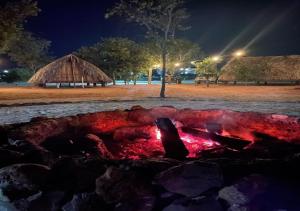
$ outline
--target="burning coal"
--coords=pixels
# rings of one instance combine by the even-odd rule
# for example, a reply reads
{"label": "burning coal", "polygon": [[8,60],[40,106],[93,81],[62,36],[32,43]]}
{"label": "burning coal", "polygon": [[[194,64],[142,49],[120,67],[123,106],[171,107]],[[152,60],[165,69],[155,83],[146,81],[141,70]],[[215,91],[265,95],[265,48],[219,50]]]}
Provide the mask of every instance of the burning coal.
{"label": "burning coal", "polygon": [[251,113],[246,113],[217,110],[205,110],[201,111],[184,109],[180,110],[168,107],[161,107],[150,109],[145,109],[140,108],[127,111],[118,111],[106,112],[53,119],[37,119],[27,124],[20,126],[12,126],[8,131],[9,138],[15,140],[25,140],[59,154],[84,154],[88,156],[101,156],[107,159],[137,159],[161,157],[167,157],[179,159],[209,156],[237,155],[250,156],[272,156],[283,149],[297,149],[300,142],[300,120],[296,117],[292,117]]}

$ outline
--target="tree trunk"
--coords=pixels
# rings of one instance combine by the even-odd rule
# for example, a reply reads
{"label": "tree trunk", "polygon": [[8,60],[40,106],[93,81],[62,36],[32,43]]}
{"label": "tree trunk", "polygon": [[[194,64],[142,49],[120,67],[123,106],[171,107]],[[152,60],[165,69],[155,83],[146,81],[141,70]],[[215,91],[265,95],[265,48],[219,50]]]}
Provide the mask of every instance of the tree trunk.
{"label": "tree trunk", "polygon": [[161,98],[165,98],[165,86],[166,80],[165,82],[166,68],[167,52],[166,48],[166,44],[164,42],[163,46],[162,55],[162,83],[161,87],[160,96]]}
{"label": "tree trunk", "polygon": [[134,85],[136,85],[137,79],[138,78],[134,77]]}
{"label": "tree trunk", "polygon": [[153,71],[151,67],[148,72],[148,84],[151,84],[152,82],[152,71]]}
{"label": "tree trunk", "polygon": [[218,84],[219,78],[220,77],[216,76],[215,83],[216,84]]}
{"label": "tree trunk", "polygon": [[112,77],[113,75],[113,85],[116,85],[116,78],[115,73],[114,71]]}

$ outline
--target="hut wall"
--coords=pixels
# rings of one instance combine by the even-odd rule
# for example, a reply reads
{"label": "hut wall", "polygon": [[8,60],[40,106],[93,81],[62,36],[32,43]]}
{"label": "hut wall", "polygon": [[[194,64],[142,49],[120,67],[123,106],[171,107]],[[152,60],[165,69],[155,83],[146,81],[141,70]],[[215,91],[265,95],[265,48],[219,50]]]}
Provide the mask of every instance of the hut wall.
{"label": "hut wall", "polygon": [[235,70],[236,65],[240,62],[246,65],[254,65],[260,62],[264,62],[268,64],[268,68],[263,78],[259,77],[255,80],[258,81],[300,81],[300,56],[269,56],[265,57],[244,57],[237,59],[231,61],[225,65],[222,69],[222,73],[219,80],[228,81],[237,81]]}

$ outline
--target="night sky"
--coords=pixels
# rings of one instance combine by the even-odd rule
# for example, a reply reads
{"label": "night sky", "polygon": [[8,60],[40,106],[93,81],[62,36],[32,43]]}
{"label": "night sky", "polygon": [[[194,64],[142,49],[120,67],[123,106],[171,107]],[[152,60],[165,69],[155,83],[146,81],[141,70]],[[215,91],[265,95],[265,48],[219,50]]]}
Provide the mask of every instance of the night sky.
{"label": "night sky", "polygon": [[[250,55],[279,55],[300,54],[300,0],[200,0],[188,0],[187,7],[191,17],[187,23],[191,26],[190,30],[177,34],[181,38],[186,38],[198,43],[207,54],[215,54],[221,52],[229,53],[239,48],[247,47]],[[120,18],[114,18],[106,20],[104,17],[105,11],[113,5],[117,1],[111,0],[38,0],[39,6],[42,10],[38,16],[31,18],[26,25],[26,29],[33,32],[37,35],[52,41],[51,51],[53,55],[58,56],[64,55],[76,50],[83,45],[90,45],[100,40],[101,37],[108,37],[112,36],[127,37],[139,41],[144,39],[144,34],[140,27],[132,24],[128,24]]]}

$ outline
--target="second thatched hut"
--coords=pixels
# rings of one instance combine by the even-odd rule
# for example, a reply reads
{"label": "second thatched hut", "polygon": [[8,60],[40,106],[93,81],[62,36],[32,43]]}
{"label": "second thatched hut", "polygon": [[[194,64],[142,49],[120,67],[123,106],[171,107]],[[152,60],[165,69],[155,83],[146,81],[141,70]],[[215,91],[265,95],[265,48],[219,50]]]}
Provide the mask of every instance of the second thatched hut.
{"label": "second thatched hut", "polygon": [[290,56],[275,56],[253,57],[244,57],[237,59],[232,60],[223,67],[220,78],[218,78],[222,81],[242,81],[281,82],[288,82],[292,83],[294,82],[299,83],[300,79],[300,55],[292,55]]}
{"label": "second thatched hut", "polygon": [[85,84],[92,84],[97,85],[95,84],[99,83],[103,84],[113,82],[104,72],[94,65],[72,54],[71,54],[58,59],[38,70],[36,74],[34,74],[28,82],[37,85],[44,86],[48,83],[54,83],[58,84],[65,83],[72,84],[75,86],[76,83]]}

